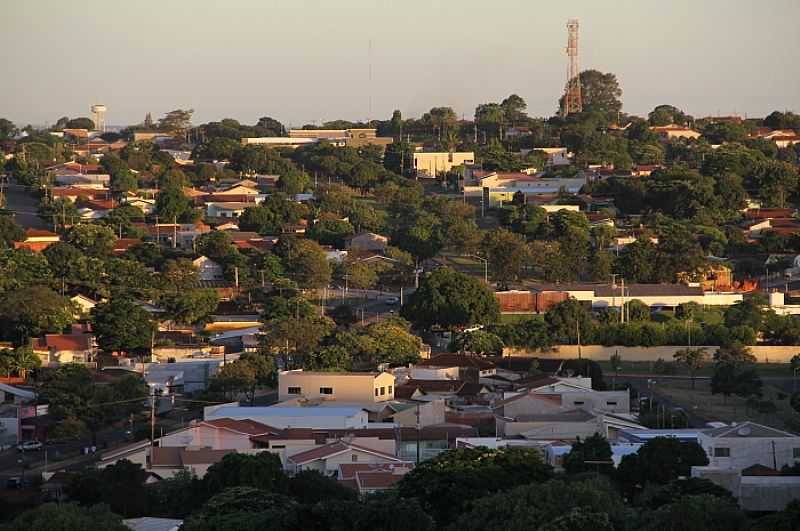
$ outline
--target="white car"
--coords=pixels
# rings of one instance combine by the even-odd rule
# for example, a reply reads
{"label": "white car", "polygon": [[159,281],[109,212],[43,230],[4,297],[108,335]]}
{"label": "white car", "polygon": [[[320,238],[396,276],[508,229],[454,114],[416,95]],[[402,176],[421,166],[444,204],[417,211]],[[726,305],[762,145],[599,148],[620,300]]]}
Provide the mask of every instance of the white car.
{"label": "white car", "polygon": [[17,446],[18,451],[22,452],[29,451],[38,451],[43,448],[43,444],[38,441],[32,440],[30,441],[26,441],[22,443]]}
{"label": "white car", "polygon": [[390,305],[397,305],[399,302],[399,298],[395,297],[390,297],[385,300],[385,304]]}

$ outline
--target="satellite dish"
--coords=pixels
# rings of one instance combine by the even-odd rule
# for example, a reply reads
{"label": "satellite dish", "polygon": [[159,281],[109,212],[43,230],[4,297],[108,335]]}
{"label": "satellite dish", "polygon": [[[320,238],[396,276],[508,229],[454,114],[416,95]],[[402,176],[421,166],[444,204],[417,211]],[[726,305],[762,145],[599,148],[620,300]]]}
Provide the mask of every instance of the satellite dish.
{"label": "satellite dish", "polygon": [[737,430],[737,434],[741,436],[746,436],[750,435],[751,431],[750,427],[748,426],[742,426]]}

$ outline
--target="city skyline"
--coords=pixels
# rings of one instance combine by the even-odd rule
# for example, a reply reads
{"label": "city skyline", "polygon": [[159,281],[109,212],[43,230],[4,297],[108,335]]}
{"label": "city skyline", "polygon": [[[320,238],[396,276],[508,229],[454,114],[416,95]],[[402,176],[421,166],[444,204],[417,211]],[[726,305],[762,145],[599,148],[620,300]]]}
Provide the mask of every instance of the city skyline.
{"label": "city skyline", "polygon": [[351,0],[334,5],[311,0],[299,3],[232,1],[224,9],[212,2],[142,2],[109,10],[93,0],[67,4],[43,1],[5,6],[0,28],[1,52],[8,76],[0,89],[1,114],[23,125],[53,123],[61,116],[88,116],[91,104],[107,104],[109,126],[140,123],[148,111],[156,118],[175,108],[194,108],[196,123],[230,117],[252,124],[262,115],[293,125],[339,119],[387,119],[396,108],[408,117],[418,116],[435,106],[452,106],[459,116],[470,118],[476,105],[517,93],[527,101],[530,116],[552,116],[565,84],[566,19],[581,20],[581,68],[615,73],[623,90],[624,112],[643,115],[659,104],[672,104],[694,115],[733,114],[762,117],[773,110],[797,110],[796,95],[800,93],[800,65],[782,51],[800,47],[800,35],[790,27],[800,12],[797,2],[773,0],[770,9],[744,3],[732,13],[727,2],[713,1],[698,5],[681,1],[655,7],[624,1],[612,11],[585,1],[564,6],[508,0],[487,5],[476,2],[460,2],[458,13],[447,2],[408,2],[401,8],[388,1],[366,4]]}

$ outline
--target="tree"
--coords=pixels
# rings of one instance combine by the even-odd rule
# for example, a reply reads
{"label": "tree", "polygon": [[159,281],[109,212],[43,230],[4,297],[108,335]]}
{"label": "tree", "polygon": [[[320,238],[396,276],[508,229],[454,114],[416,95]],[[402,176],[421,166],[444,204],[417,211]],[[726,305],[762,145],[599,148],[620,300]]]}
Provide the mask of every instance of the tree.
{"label": "tree", "polygon": [[194,111],[193,109],[189,109],[185,110],[181,109],[177,109],[166,113],[164,117],[159,120],[158,126],[161,130],[173,133],[179,134],[191,127],[191,118]]}
{"label": "tree", "polygon": [[66,124],[66,128],[71,129],[86,129],[90,131],[94,130],[95,126],[94,122],[90,119],[86,117],[80,117],[69,120]]}
{"label": "tree", "polygon": [[568,474],[575,474],[595,470],[604,474],[609,475],[613,472],[612,452],[609,444],[605,437],[597,433],[582,441],[579,437],[573,445],[569,453],[564,456],[563,467]]}
{"label": "tree", "polygon": [[203,483],[207,493],[211,496],[231,487],[250,487],[272,493],[286,493],[288,489],[288,479],[283,470],[280,458],[276,455],[268,452],[261,452],[256,454],[250,454],[234,453],[224,456],[222,460],[212,465],[203,478]]}
{"label": "tree", "polygon": [[265,529],[277,531],[293,531],[301,527],[298,517],[300,510],[296,502],[284,495],[248,486],[235,486],[226,489],[211,497],[201,510],[191,515],[180,528],[185,531],[259,531]]}
{"label": "tree", "polygon": [[29,371],[38,367],[41,366],[41,358],[35,354],[32,347],[28,346],[21,346],[14,349],[8,357],[8,368],[15,373],[21,378],[25,379]]}
{"label": "tree", "polygon": [[492,292],[479,281],[473,277],[460,273],[448,268],[440,268],[421,279],[419,287],[410,300],[401,310],[401,314],[416,326],[427,330],[437,326],[452,330],[473,324],[494,322],[499,316],[499,305]]}
{"label": "tree", "polygon": [[81,223],[72,227],[67,234],[66,242],[88,255],[96,257],[105,257],[109,255],[113,247],[113,244],[116,238],[113,229],[102,225]]}
{"label": "tree", "polygon": [[21,226],[15,222],[13,218],[8,216],[0,216],[0,248],[13,248],[13,242],[25,240],[25,232]]}
{"label": "tree", "polygon": [[643,521],[638,528],[647,531],[742,531],[749,528],[747,518],[734,501],[707,494],[685,496],[671,504],[663,506],[655,511],[644,514]]}
{"label": "tree", "polygon": [[419,337],[410,332],[408,323],[399,318],[393,318],[380,321],[370,325],[367,329],[367,335],[375,342],[376,350],[371,360],[373,366],[377,364],[388,363],[395,366],[413,363],[419,360],[422,343]]}
{"label": "tree", "polygon": [[690,477],[691,466],[704,466],[708,464],[708,457],[700,445],[695,442],[683,442],[675,438],[657,437],[647,441],[636,454],[630,454],[623,457],[617,470],[616,475],[618,480],[622,485],[624,491],[630,493],[644,486],[647,481],[658,484],[666,484],[680,477]]}
{"label": "tree", "polygon": [[487,494],[534,482],[542,482],[552,477],[552,468],[543,462],[540,454],[536,450],[519,448],[503,448],[492,450],[485,448],[459,448],[441,453],[432,459],[420,463],[400,481],[397,488],[401,497],[407,498],[414,497],[419,499],[424,506],[437,522],[447,522],[459,515],[470,501],[485,498]]}
{"label": "tree", "polygon": [[187,324],[195,324],[205,319],[216,310],[219,300],[216,290],[212,289],[205,289],[195,288],[174,291],[165,293],[161,298],[161,302],[165,310],[172,320],[178,323]]}
{"label": "tree", "polygon": [[141,353],[149,349],[155,329],[154,325],[147,311],[130,299],[119,297],[115,297],[108,302],[101,303],[94,307],[91,313],[92,317],[93,329],[97,339],[98,346],[107,352],[116,352]]}
{"label": "tree", "polygon": [[79,529],[83,531],[130,531],[129,527],[122,523],[122,517],[109,511],[108,507],[100,504],[85,508],[73,503],[47,503],[34,509],[24,512],[3,528],[8,531],[73,531]]}
{"label": "tree", "polygon": [[468,352],[474,354],[486,356],[501,356],[503,351],[504,344],[502,339],[493,333],[481,330],[467,331],[458,334],[450,344],[450,350],[458,352]]}
{"label": "tree", "polygon": [[687,121],[692,118],[684,114],[681,110],[674,106],[670,105],[657,105],[648,115],[648,120],[651,126],[663,126],[672,124],[683,125],[687,125]]}
{"label": "tree", "polygon": [[577,343],[578,339],[578,334],[580,333],[582,343],[587,343],[591,335],[593,329],[593,325],[590,314],[581,304],[577,299],[571,298],[567,300],[557,304],[550,309],[545,316],[545,321],[548,327],[548,332],[553,339],[566,343]]}
{"label": "tree", "polygon": [[651,316],[650,307],[638,299],[633,299],[625,303],[625,311],[629,321],[649,321]]}
{"label": "tree", "polygon": [[603,486],[598,482],[552,480],[544,483],[532,482],[476,500],[457,517],[451,528],[464,531],[493,530],[522,531],[579,531],[625,529],[625,509],[621,498],[609,488]]}
{"label": "tree", "polygon": [[351,501],[357,499],[357,495],[355,491],[344,486],[338,481],[330,476],[326,476],[315,470],[304,470],[297,473],[289,479],[288,492],[291,497],[303,504],[313,504],[325,501],[332,500]]}
{"label": "tree", "polygon": [[332,246],[337,249],[343,249],[345,240],[356,232],[349,221],[337,219],[323,218],[316,222],[308,232],[307,236],[323,245],[327,245]]}
{"label": "tree", "polygon": [[523,98],[516,94],[512,94],[502,101],[500,104],[504,116],[505,122],[513,125],[522,122],[527,119],[526,108],[527,110],[527,105]]}
{"label": "tree", "polygon": [[323,250],[318,243],[310,240],[298,240],[290,247],[284,260],[285,269],[302,288],[320,288],[329,284],[331,277],[331,268]]}
{"label": "tree", "polygon": [[693,390],[694,392],[696,375],[697,371],[703,367],[707,360],[707,351],[703,348],[692,348],[689,347],[676,351],[673,356],[676,361],[686,367],[690,375],[692,392]]}
{"label": "tree", "polygon": [[46,332],[58,332],[73,321],[72,310],[68,299],[43,286],[32,286],[5,292],[3,303],[0,307],[0,329],[4,330],[10,337],[13,331],[13,338],[22,344],[29,338],[38,336]]}
{"label": "tree", "polygon": [[170,184],[160,190],[156,198],[156,203],[155,207],[161,222],[165,223],[193,221],[195,215],[191,200],[185,196],[180,186],[174,184]]}
{"label": "tree", "polygon": [[620,99],[622,95],[622,91],[619,86],[616,76],[612,73],[603,73],[592,69],[581,71],[580,76],[582,105],[584,113],[599,112],[616,113],[622,110],[622,103]]}
{"label": "tree", "polygon": [[[68,484],[67,493],[70,500],[76,501],[85,506],[91,506],[98,503],[107,504],[113,511],[126,517],[133,517],[141,515],[146,511],[147,496],[145,485],[149,473],[139,464],[135,464],[126,459],[122,459],[104,469],[84,469]],[[124,492],[125,496],[120,496],[119,492]]]}
{"label": "tree", "polygon": [[510,281],[516,281],[522,276],[529,254],[529,250],[524,240],[520,236],[505,229],[500,228],[487,233],[480,248],[485,252],[492,278],[506,284]]}

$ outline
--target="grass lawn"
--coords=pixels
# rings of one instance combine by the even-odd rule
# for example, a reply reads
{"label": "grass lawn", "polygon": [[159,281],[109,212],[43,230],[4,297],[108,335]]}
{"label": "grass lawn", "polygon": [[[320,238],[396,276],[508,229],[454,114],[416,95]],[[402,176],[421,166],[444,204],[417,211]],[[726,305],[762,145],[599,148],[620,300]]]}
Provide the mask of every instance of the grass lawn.
{"label": "grass lawn", "polygon": [[[785,421],[797,415],[792,409],[789,403],[788,393],[781,394],[780,390],[770,385],[764,385],[762,400],[770,400],[777,406],[778,410],[775,414],[763,414],[746,406],[746,399],[732,395],[726,399],[723,395],[711,395],[710,380],[698,380],[693,394],[690,381],[662,379],[657,381],[656,394],[663,394],[686,409],[693,411],[700,417],[727,422],[749,420],[780,429],[786,429]],[[783,400],[779,399],[779,395],[784,396]]]}
{"label": "grass lawn", "polygon": [[[756,366],[758,373],[761,377],[778,377],[789,378],[793,375],[788,363],[758,363]],[[653,367],[655,362],[643,361],[627,361],[623,359],[620,373],[639,374],[653,374],[654,379],[660,375],[654,372]],[[697,376],[711,376],[713,373],[713,363],[709,362],[697,372]],[[605,374],[613,374],[608,361],[598,361]],[[683,366],[677,365],[677,371],[668,375],[688,376],[688,372]],[[664,362],[672,362],[673,360],[665,358]]]}

